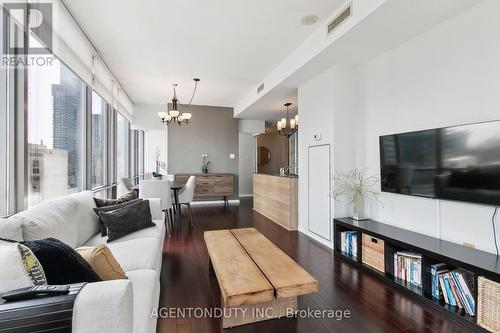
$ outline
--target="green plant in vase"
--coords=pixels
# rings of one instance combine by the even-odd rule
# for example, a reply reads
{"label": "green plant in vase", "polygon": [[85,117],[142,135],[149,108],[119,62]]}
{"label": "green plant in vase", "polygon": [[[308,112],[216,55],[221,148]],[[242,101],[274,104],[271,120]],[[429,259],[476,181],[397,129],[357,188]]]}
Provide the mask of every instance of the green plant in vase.
{"label": "green plant in vase", "polygon": [[205,174],[209,173],[208,172],[208,167],[210,163],[210,161],[208,161],[208,156],[207,154],[203,154],[202,157],[202,172]]}

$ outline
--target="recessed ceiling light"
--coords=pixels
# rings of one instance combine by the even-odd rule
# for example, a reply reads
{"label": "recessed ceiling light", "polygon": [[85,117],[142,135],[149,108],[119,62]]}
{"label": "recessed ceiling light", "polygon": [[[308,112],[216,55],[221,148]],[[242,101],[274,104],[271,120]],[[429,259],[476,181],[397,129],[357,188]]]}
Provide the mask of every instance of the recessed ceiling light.
{"label": "recessed ceiling light", "polygon": [[308,16],[304,16],[301,20],[301,23],[306,26],[313,25],[318,22],[319,18],[317,15],[306,15]]}

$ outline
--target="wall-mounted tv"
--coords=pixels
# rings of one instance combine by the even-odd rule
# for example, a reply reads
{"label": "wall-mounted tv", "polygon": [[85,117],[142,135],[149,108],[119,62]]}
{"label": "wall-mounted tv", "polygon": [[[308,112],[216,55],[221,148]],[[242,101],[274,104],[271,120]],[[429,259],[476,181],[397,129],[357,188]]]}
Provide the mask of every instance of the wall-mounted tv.
{"label": "wall-mounted tv", "polygon": [[433,198],[462,201],[500,206],[500,121],[487,122],[390,135],[380,136],[381,183],[382,191]]}

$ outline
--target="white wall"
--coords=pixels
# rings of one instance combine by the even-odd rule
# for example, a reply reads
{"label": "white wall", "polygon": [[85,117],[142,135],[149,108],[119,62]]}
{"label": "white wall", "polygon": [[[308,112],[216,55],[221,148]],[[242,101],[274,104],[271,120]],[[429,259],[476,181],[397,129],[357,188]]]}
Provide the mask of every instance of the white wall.
{"label": "white wall", "polygon": [[[315,143],[311,136],[315,133],[322,133],[322,143],[332,143],[334,169],[348,170],[355,166],[360,167],[367,166],[372,174],[380,174],[378,139],[380,135],[474,122],[500,119],[500,45],[498,41],[500,2],[490,0],[449,19],[385,53],[355,68],[334,67],[299,87],[299,109],[301,116],[301,126],[299,140],[301,162],[299,188],[299,226],[303,232],[307,224],[307,166],[307,146]],[[384,206],[368,201],[365,213],[375,220],[458,243],[467,242],[473,243],[479,249],[495,252],[490,219],[494,208],[479,205],[382,193],[380,197]],[[333,204],[335,217],[349,215],[348,205],[337,202]]]}
{"label": "white wall", "polygon": [[[308,229],[308,192],[309,186],[308,177],[310,168],[314,168],[314,164],[308,165],[308,150],[310,146],[328,144],[331,148],[331,167],[332,175],[335,168],[350,169],[355,166],[356,158],[353,147],[357,139],[355,128],[358,124],[358,110],[356,106],[356,93],[355,82],[352,69],[335,66],[299,87],[298,94],[300,122],[299,141],[299,229],[314,238],[332,247],[333,236],[324,234],[320,236],[310,233]],[[334,215],[339,216],[348,216],[347,208],[344,203],[330,198],[331,211],[329,223],[333,223],[332,219]],[[314,135],[321,135],[321,140],[315,140]],[[324,182],[330,182],[330,179],[325,179]],[[333,227],[328,228],[333,231]]]}
{"label": "white wall", "polygon": [[162,124],[158,116],[158,112],[164,111],[167,107],[165,105],[153,104],[136,104],[135,106],[133,119],[131,127],[137,129],[141,129],[145,131],[145,173],[152,173],[155,169],[155,150],[160,148],[160,160],[165,161],[167,160],[168,152],[167,148],[168,146],[168,127]]}
{"label": "white wall", "polygon": [[[378,137],[386,134],[475,122],[500,119],[500,46],[498,34],[500,30],[500,1],[486,1],[481,4],[443,23],[363,65],[359,70],[363,93],[365,146],[362,164],[366,164],[374,173],[380,173]],[[458,243],[467,242],[473,243],[479,249],[495,252],[491,225],[492,207],[470,204],[411,197],[383,193],[384,208],[374,202],[370,205],[372,217],[377,220]]]}
{"label": "white wall", "polygon": [[239,196],[249,196],[253,195],[253,173],[255,172],[256,158],[256,137],[252,134],[239,132]]}

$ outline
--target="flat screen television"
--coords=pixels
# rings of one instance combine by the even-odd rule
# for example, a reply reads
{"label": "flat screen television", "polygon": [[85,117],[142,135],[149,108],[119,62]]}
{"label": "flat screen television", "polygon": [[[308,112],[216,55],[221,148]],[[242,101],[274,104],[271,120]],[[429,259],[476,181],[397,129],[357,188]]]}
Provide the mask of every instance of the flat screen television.
{"label": "flat screen television", "polygon": [[470,202],[496,206],[500,206],[500,121],[493,121],[397,134],[380,136],[381,183],[382,191],[416,196]]}

